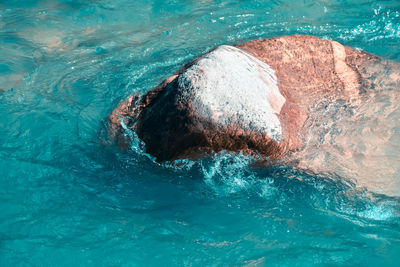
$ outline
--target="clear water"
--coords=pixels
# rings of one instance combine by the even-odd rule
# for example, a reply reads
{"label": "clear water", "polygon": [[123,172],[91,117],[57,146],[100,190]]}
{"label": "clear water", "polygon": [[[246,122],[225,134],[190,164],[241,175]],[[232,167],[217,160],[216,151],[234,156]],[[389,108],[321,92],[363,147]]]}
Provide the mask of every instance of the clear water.
{"label": "clear water", "polygon": [[[222,265],[273,266],[319,265],[398,266],[400,259],[400,198],[377,193],[354,184],[353,177],[325,175],[282,167],[266,168],[248,167],[252,160],[240,155],[223,154],[196,162],[187,162],[180,168],[157,164],[141,152],[138,142],[133,142],[131,152],[123,152],[111,144],[104,130],[105,118],[119,102],[134,92],[145,92],[174,72],[183,64],[219,44],[235,44],[255,39],[299,33],[331,39],[374,53],[391,60],[400,61],[400,5],[398,1],[322,1],[266,1],[190,0],[151,1],[139,0],[89,1],[69,0],[19,1],[0,1],[0,266],[189,266]],[[393,148],[386,158],[398,168],[400,151]],[[357,124],[343,122],[338,128],[353,127],[353,136],[357,139]],[[391,142],[398,145],[400,131],[394,126]],[[399,122],[400,112],[395,112],[391,121]]]}

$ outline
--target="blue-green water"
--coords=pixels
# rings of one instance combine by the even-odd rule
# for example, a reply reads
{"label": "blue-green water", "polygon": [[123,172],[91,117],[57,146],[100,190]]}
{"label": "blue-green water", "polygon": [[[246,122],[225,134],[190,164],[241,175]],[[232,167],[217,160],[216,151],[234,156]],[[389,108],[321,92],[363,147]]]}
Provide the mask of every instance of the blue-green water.
{"label": "blue-green water", "polygon": [[122,152],[110,142],[105,131],[105,118],[119,102],[134,92],[145,92],[173,73],[183,64],[219,44],[236,44],[255,39],[292,34],[309,34],[341,42],[400,62],[400,3],[396,1],[295,0],[291,1],[175,0],[155,1],[93,0],[89,1],[69,0],[18,1],[2,0],[0,4],[0,266],[178,266],[231,265],[264,266],[340,265],[375,266],[398,266],[400,261],[400,198],[377,195],[355,185],[347,179],[313,174],[280,167],[261,169],[248,167],[250,160],[244,156],[224,154],[185,165],[179,168],[154,163],[133,144],[133,151]]}

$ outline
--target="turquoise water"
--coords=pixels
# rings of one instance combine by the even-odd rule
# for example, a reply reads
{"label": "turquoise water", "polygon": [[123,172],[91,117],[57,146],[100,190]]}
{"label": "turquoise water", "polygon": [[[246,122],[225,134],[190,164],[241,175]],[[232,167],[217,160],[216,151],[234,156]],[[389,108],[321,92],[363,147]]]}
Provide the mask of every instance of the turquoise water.
{"label": "turquoise water", "polygon": [[400,5],[398,1],[279,1],[178,0],[162,1],[94,1],[63,0],[23,1],[0,1],[0,266],[172,266],[236,265],[259,266],[304,266],[315,265],[398,266],[400,259],[400,198],[375,193],[355,185],[351,179],[296,170],[279,166],[267,169],[250,167],[252,160],[242,155],[222,154],[178,167],[157,164],[144,154],[137,142],[132,144],[132,152],[121,151],[107,138],[105,118],[119,102],[134,92],[145,92],[173,73],[183,64],[219,44],[236,44],[255,39],[292,34],[309,34],[338,41],[379,55],[387,59],[400,61]]}

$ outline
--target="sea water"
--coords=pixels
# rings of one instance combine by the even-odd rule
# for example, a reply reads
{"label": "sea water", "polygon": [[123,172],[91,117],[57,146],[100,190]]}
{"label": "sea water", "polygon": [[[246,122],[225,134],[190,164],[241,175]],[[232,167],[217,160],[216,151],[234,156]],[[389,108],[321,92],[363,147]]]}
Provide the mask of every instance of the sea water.
{"label": "sea water", "polygon": [[[120,151],[107,136],[105,119],[120,101],[134,93],[144,93],[175,72],[182,65],[218,45],[225,44],[233,45],[256,39],[293,34],[307,34],[337,41],[378,55],[389,60],[400,61],[400,3],[396,1],[336,0],[285,0],[258,1],[198,0],[131,1],[117,0],[60,0],[26,1],[2,0],[0,4],[0,266],[205,266],[209,265],[262,266],[400,266],[400,197],[373,192],[343,173],[316,173],[309,170],[280,166],[265,168],[252,166],[252,159],[246,156],[223,153],[194,162],[185,160],[178,164],[159,164],[143,151],[143,144],[130,132],[132,150]],[[400,151],[392,148],[381,161],[399,166]],[[361,128],[350,122],[341,122],[341,129],[352,127],[350,132],[356,139]],[[398,146],[400,131],[398,126],[390,128],[391,142]],[[394,122],[399,122],[400,111],[391,115]],[[376,99],[383,107],[388,99],[381,97]],[[369,140],[361,138],[357,144],[361,146]]]}

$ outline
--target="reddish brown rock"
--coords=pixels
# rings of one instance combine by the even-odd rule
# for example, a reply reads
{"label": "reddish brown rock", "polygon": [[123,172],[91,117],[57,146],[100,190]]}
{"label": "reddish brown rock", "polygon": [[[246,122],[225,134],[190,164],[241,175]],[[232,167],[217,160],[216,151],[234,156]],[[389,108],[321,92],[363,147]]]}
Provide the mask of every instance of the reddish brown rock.
{"label": "reddish brown rock", "polygon": [[289,152],[302,148],[303,126],[308,116],[309,109],[313,104],[325,100],[341,99],[350,100],[359,96],[363,91],[364,86],[369,84],[369,67],[380,61],[378,57],[343,46],[339,43],[310,36],[294,35],[253,41],[234,47],[222,46],[215,49],[191,63],[142,96],[132,96],[119,104],[109,117],[112,135],[122,147],[126,146],[121,121],[128,128],[136,132],[138,136],[146,145],[146,152],[154,156],[159,161],[201,157],[206,154],[224,150],[259,154],[274,159],[283,159]]}

